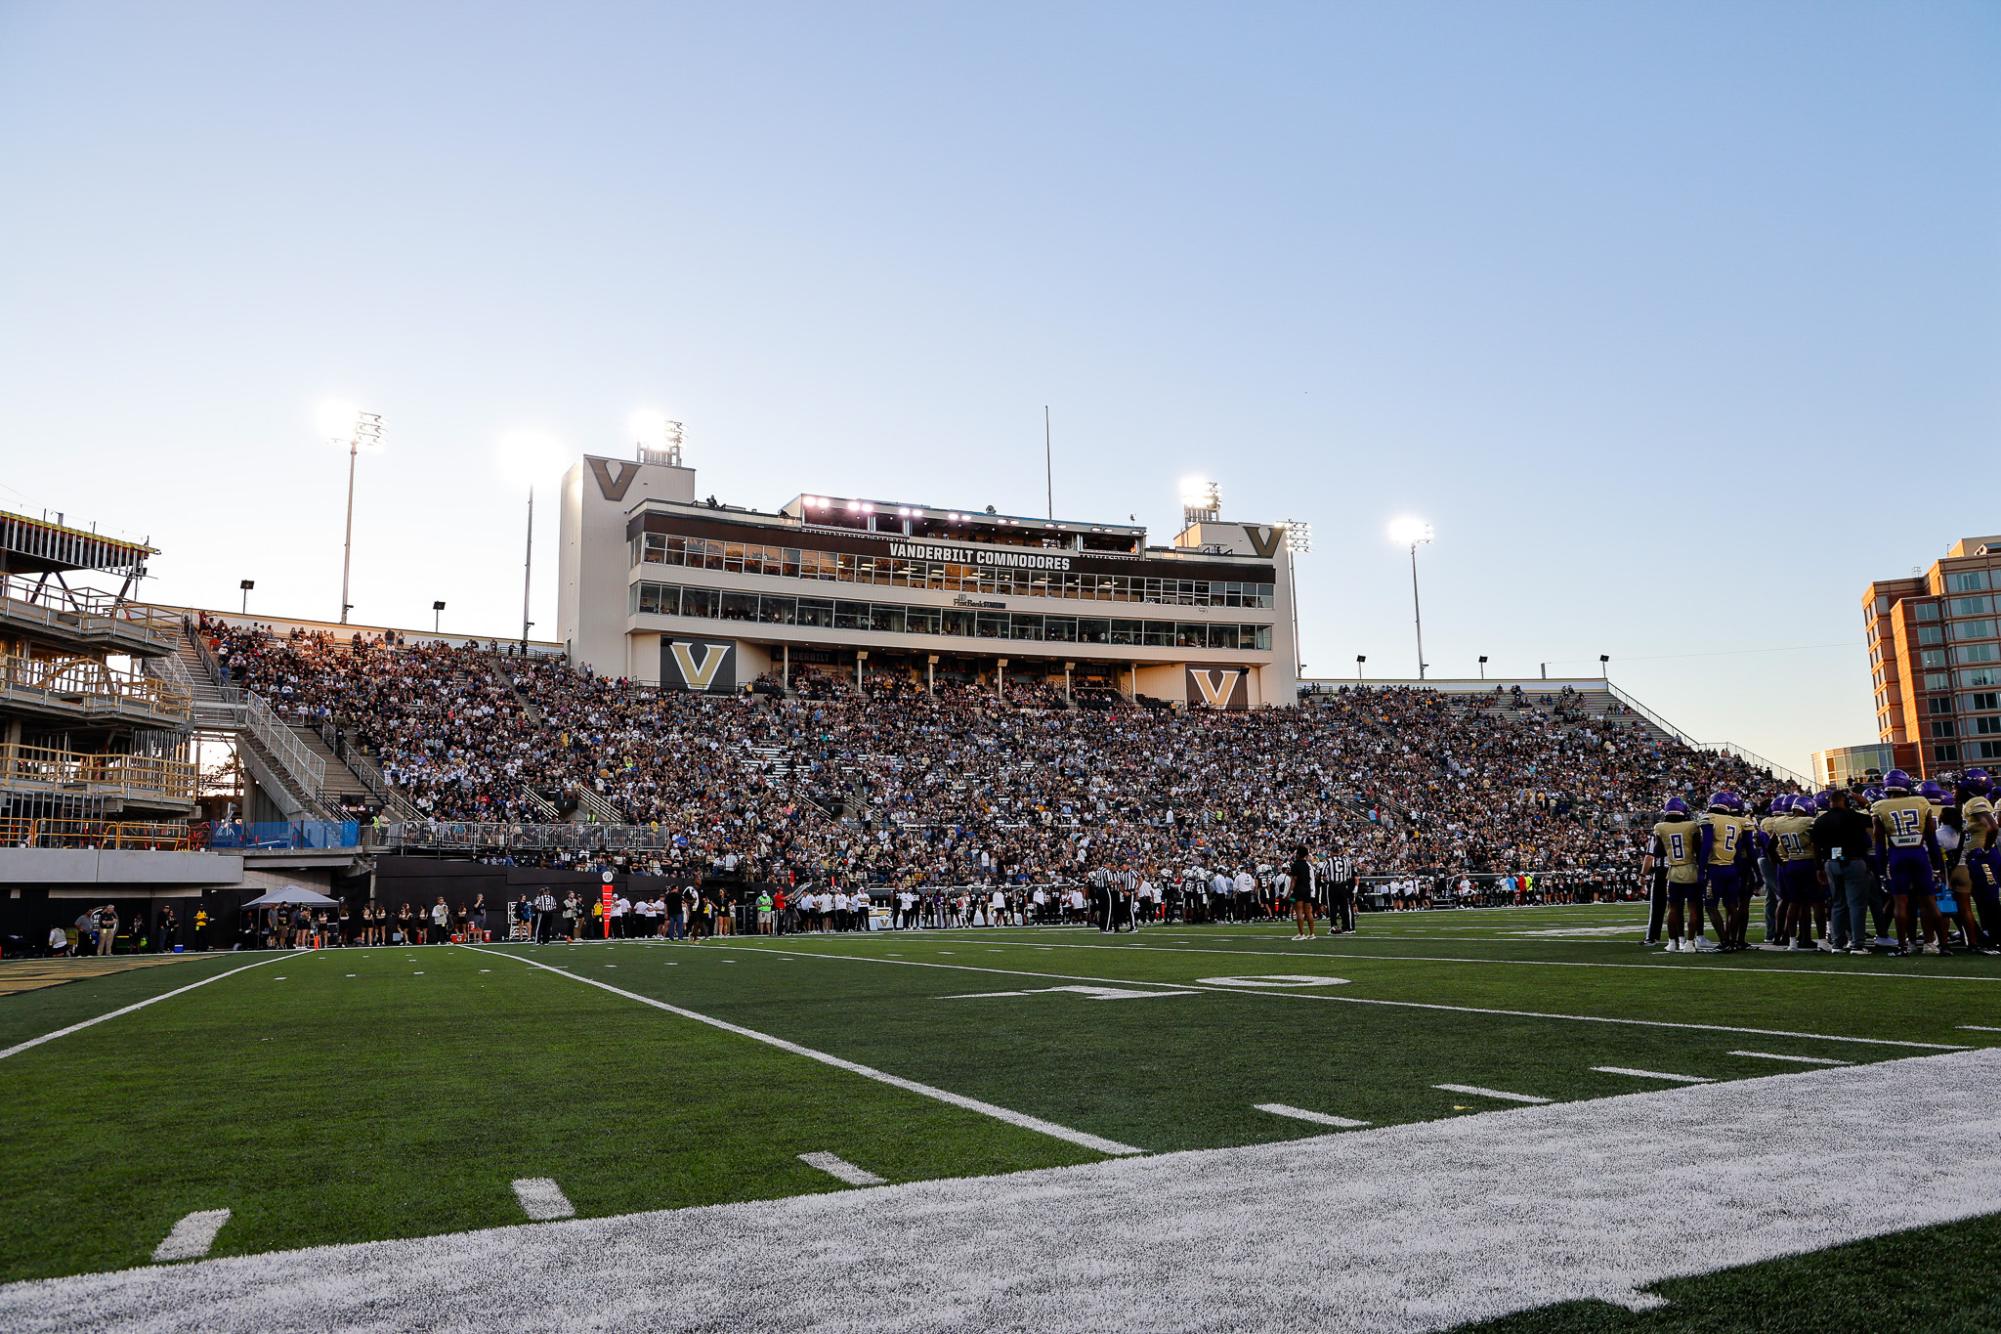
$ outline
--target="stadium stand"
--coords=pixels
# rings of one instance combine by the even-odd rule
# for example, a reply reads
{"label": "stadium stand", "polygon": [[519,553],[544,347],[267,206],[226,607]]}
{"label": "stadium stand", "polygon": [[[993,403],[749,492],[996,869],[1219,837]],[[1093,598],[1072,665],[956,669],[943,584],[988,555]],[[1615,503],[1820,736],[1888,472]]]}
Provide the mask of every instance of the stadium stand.
{"label": "stadium stand", "polygon": [[[455,846],[441,830],[570,823],[611,828],[541,854],[545,864],[589,866],[606,849],[625,848],[665,875],[726,868],[759,880],[840,880],[878,885],[947,885],[1070,879],[1101,863],[1176,875],[1184,865],[1245,867],[1275,860],[1298,842],[1349,859],[1363,877],[1562,872],[1636,866],[1661,797],[1728,787],[1762,794],[1788,785],[1738,757],[1688,745],[1604,692],[1453,694],[1411,687],[1351,687],[1308,694],[1302,708],[1233,713],[1161,708],[1106,692],[1065,703],[1054,690],[1011,686],[1004,701],[976,683],[942,686],[929,695],[915,677],[795,674],[789,690],[768,679],[727,698],[651,689],[491,646],[408,641],[397,635],[275,634],[204,618],[196,628],[223,686],[248,688],[290,726],[318,729],[379,773],[398,809],[376,813],[406,846]],[[536,859],[516,841],[508,860]]]}

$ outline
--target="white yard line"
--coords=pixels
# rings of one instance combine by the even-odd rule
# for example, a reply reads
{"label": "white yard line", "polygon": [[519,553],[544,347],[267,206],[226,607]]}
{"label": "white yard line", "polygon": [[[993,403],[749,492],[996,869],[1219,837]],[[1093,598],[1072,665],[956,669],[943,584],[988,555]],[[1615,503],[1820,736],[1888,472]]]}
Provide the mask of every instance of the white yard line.
{"label": "white yard line", "polygon": [[885,1179],[845,1160],[830,1152],[811,1152],[797,1155],[802,1161],[851,1185],[864,1186],[885,1185]]}
{"label": "white yard line", "polygon": [[1743,1050],[1728,1052],[1730,1056],[1760,1059],[1797,1064],[1823,1066],[1836,1066],[1848,1064],[1845,1062],[1829,1058]]}
{"label": "white yard line", "polygon": [[[1893,979],[1903,981],[1957,981],[2001,983],[2001,973],[1990,975],[1943,974],[1899,970],[1889,971],[1856,970],[1839,967],[1771,968],[1683,963],[1622,963],[1594,961],[1421,956],[1390,954],[1351,954],[1323,952],[1317,957],[1332,962],[1400,962],[1550,968],[1680,971],[1708,971],[1762,979],[1773,977],[1843,980],[1861,977]],[[1299,960],[1302,952],[1162,944],[1124,943],[1089,944],[1072,942],[1042,947],[1053,949],[1095,950],[1238,955]],[[1508,943],[1502,937],[1492,943]]]}
{"label": "white yard line", "polygon": [[558,1184],[551,1178],[522,1178],[512,1182],[513,1190],[524,1212],[531,1220],[546,1221],[574,1217],[574,1207]]}
{"label": "white yard line", "polygon": [[951,970],[1128,987],[1176,988],[1240,996],[1281,997],[1295,1000],[1419,1010],[1692,1031],[1716,1032],[1834,1042],[1931,1052],[1967,1050],[1966,1044],[1933,1043],[1625,1017],[1568,1014],[1468,1006],[1340,995],[1316,989],[1261,989],[1238,985],[1224,987],[1195,983],[1066,974],[964,964],[881,958],[867,955],[789,951],[772,947],[740,946],[726,947],[756,954],[794,953],[799,957],[830,961]]}
{"label": "white yard line", "polygon": [[1595,1072],[1638,1078],[1664,1081],[1685,1084],[1700,1084],[1716,1082],[1711,1078],[1612,1066],[1595,1066],[1591,1068]]}
{"label": "white yard line", "polygon": [[1969,1031],[1991,1033],[2001,1033],[2001,1027],[1995,1027],[1976,1025],[1964,1024],[1957,1027],[1962,1030]]}
{"label": "white yard line", "polygon": [[223,1208],[190,1213],[179,1220],[167,1236],[154,1251],[152,1258],[156,1263],[195,1259],[207,1256],[221,1227],[231,1218],[231,1210]]}
{"label": "white yard line", "polygon": [[[89,1334],[100,1330],[253,1334],[277,1328],[366,1328],[383,1333],[492,1325],[499,1311],[519,1334],[611,1327],[693,1332],[725,1322],[742,1330],[895,1328],[901,1334],[1086,1329],[1420,1334],[1575,1300],[1658,1306],[1659,1283],[1992,1213],[1993,1146],[2001,1121],[1990,1092],[2001,1079],[2001,1049],[1670,1089],[1232,1148],[1123,1159],[984,1178],[940,1180],[727,1205],[300,1250],[0,1286],[0,1326],[13,1334]],[[1174,1244],[1104,1250],[1105,1237],[1133,1219],[1158,1220]],[[1661,1165],[1662,1144],[1706,1144],[1703,1189]],[[1296,1253],[1302,1237],[1338,1238],[1339,1262],[1271,1267],[1269,1255]],[[838,1283],[799,1281],[846,1256],[856,1236],[896,1263],[842,1266]],[[1924,1135],[1882,1135],[1884,1124],[1924,1125]],[[383,1302],[387,1291],[423,1292],[422,1302]],[[681,1254],[706,1257],[699,1266],[661,1263]]]}
{"label": "white yard line", "polygon": [[1356,1129],[1368,1126],[1370,1122],[1323,1113],[1279,1103],[1255,1104],[1255,1109],[1270,1114],[1340,1129]]}
{"label": "white yard line", "polygon": [[209,984],[251,969],[269,964],[288,956],[277,954],[272,957],[214,974],[189,984],[79,1022],[23,1042],[0,1051],[0,1061],[43,1044],[192,991]]}
{"label": "white yard line", "polygon": [[1439,1090],[1531,1105],[1540,1105],[1552,1103],[1553,1099],[1539,1096],[1453,1083],[1442,1083],[1431,1086]]}
{"label": "white yard line", "polygon": [[[897,1076],[783,1039],[504,951],[491,951],[498,956],[569,979],[654,1008],[786,1051],[887,1085],[1109,1155],[1134,1155],[1144,1150],[1044,1120],[934,1086]],[[753,947],[737,947],[759,952],[772,952]]]}

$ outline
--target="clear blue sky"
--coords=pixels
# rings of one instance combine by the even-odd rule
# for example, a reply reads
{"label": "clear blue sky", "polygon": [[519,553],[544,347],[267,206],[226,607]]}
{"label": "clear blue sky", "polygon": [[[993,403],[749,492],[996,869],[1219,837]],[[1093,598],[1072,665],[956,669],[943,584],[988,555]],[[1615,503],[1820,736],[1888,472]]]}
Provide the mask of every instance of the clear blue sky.
{"label": "clear blue sky", "polygon": [[[1857,599],[1864,581],[1931,561],[1956,534],[2001,530],[1988,467],[2001,417],[2001,5],[1964,3],[1184,5],[149,5],[0,3],[0,504],[61,510],[162,545],[152,596],[229,606],[246,575],[266,611],[335,614],[345,459],[313,438],[314,404],[340,394],[387,415],[389,450],[364,461],[357,514],[356,619],[427,625],[432,598],[449,600],[449,627],[506,634],[519,618],[521,496],[494,464],[503,431],[539,425],[581,451],[624,452],[630,410],[652,404],[687,420],[702,491],[761,506],[810,489],[1035,512],[1041,499],[1041,405],[1054,406],[1058,510],[1079,517],[1137,515],[1166,540],[1182,474],[1218,476],[1230,517],[1315,523],[1301,594],[1308,673],[1413,669],[1405,557],[1383,535],[1392,514],[1421,512],[1440,534],[1423,555],[1427,647],[1436,671],[1589,671],[1610,652],[1614,676],[1683,727],[1803,767],[1809,749],[1874,739]],[[536,620],[554,630],[554,560],[539,569]]]}

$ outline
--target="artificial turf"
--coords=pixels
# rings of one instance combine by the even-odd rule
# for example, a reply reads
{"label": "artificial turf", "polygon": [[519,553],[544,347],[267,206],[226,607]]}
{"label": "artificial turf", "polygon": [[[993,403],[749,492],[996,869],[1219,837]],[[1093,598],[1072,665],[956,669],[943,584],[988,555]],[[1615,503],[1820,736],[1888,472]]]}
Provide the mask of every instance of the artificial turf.
{"label": "artificial turf", "polygon": [[[2001,1041],[2001,1005],[2001,960],[1763,955],[1669,957],[1614,936],[1535,934],[1633,925],[1630,909],[1576,909],[1368,916],[1361,936],[1294,944],[1283,926],[1150,929],[1136,938],[1060,929],[1013,929],[529,947],[377,949],[287,955],[0,1061],[0,1156],[8,1181],[0,1217],[0,1280],[143,1264],[177,1219],[197,1209],[232,1209],[212,1254],[450,1232],[522,1221],[512,1181],[549,1176],[585,1217],[844,1188],[797,1156],[829,1150],[892,1182],[1089,1162],[1098,1152],[656,1009],[525,960],[1152,1153],[1324,1134],[1324,1127],[1256,1110],[1277,1103],[1380,1125],[1491,1111],[1509,1103],[1434,1087],[1446,1082],[1563,1101],[1669,1087],[1601,1065],[1728,1081],[1804,1068],[1733,1051],[1873,1062]],[[234,954],[0,998],[0,1047],[268,957]],[[1342,978],[1338,985],[1250,990],[1216,978]],[[1185,994],[1108,999],[1053,986]],[[1594,1307],[1536,1314],[1554,1321],[1605,1317]],[[1991,1250],[1992,1224],[1968,1224]]]}

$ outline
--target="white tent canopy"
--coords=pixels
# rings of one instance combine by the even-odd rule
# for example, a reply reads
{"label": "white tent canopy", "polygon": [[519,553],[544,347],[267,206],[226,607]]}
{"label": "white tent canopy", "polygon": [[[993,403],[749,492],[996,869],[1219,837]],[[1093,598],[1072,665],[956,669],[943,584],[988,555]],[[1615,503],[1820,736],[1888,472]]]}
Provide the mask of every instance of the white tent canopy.
{"label": "white tent canopy", "polygon": [[286,886],[270,891],[242,905],[245,909],[278,906],[298,906],[333,907],[339,905],[337,900],[319,892],[296,886]]}

